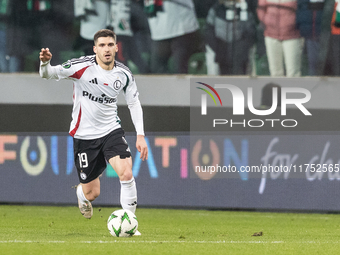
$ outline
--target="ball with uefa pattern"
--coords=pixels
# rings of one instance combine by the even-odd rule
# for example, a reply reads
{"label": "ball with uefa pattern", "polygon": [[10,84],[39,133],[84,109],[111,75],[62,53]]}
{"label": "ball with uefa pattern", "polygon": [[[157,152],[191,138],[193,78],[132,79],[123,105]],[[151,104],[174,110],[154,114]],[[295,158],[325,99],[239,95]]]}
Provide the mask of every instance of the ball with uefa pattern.
{"label": "ball with uefa pattern", "polygon": [[107,222],[107,226],[109,231],[112,236],[117,237],[129,237],[133,236],[136,232],[138,227],[138,223],[137,218],[134,213],[128,210],[121,209],[113,212],[109,217]]}

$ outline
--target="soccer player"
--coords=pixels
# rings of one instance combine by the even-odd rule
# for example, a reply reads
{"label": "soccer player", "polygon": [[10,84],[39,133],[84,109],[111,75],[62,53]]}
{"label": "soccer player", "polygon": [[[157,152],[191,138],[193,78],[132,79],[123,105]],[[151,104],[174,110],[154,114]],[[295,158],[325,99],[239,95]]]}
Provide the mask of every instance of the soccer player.
{"label": "soccer player", "polygon": [[137,133],[136,146],[142,160],[146,160],[148,156],[148,148],[144,137],[143,114],[134,77],[131,72],[126,66],[115,60],[115,55],[118,51],[115,32],[107,29],[101,29],[94,36],[94,44],[93,49],[95,54],[70,60],[61,65],[51,66],[50,62],[52,55],[48,48],[41,49],[40,56],[40,76],[47,79],[68,79],[73,81],[74,86],[72,120],[69,133],[74,139],[74,157],[80,183],[76,190],[80,212],[86,218],[91,218],[93,213],[91,202],[100,195],[100,177],[106,167],[106,162],[109,162],[118,175],[121,183],[121,193],[120,200],[122,207],[135,213],[137,202],[137,194],[135,180],[132,174],[132,162],[130,150],[124,136],[124,131],[121,127],[119,118],[117,114],[117,97],[119,93],[123,92]]}

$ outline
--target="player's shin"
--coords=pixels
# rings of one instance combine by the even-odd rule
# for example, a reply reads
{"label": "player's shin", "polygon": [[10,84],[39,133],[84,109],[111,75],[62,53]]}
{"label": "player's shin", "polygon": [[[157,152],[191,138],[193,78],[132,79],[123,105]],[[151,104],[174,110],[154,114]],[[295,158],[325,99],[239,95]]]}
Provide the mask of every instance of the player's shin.
{"label": "player's shin", "polygon": [[137,205],[137,194],[136,185],[134,177],[132,177],[132,179],[128,181],[120,181],[121,185],[121,193],[120,197],[121,201],[121,205],[123,209],[129,210],[135,213]]}

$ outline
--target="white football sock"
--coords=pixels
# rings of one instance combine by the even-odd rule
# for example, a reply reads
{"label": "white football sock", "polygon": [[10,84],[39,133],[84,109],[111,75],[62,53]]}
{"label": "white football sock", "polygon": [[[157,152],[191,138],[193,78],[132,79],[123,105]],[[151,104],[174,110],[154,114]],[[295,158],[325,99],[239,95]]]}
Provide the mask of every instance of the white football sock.
{"label": "white football sock", "polygon": [[120,200],[122,208],[128,210],[133,211],[131,212],[135,213],[137,205],[137,194],[136,185],[134,177],[132,177],[132,179],[128,181],[120,181],[121,185],[121,191]]}
{"label": "white football sock", "polygon": [[82,202],[89,202],[86,198],[83,192],[82,186],[80,183],[77,187],[77,192],[76,192],[78,199]]}

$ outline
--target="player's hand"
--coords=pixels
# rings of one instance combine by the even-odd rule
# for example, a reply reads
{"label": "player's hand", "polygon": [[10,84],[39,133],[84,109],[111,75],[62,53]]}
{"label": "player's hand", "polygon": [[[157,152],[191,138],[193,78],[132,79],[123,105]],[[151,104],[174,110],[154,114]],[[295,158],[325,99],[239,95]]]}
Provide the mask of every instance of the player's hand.
{"label": "player's hand", "polygon": [[136,147],[137,149],[140,153],[140,159],[144,160],[143,161],[148,159],[148,149],[145,139],[143,135],[137,135]]}
{"label": "player's hand", "polygon": [[40,53],[39,58],[42,62],[46,62],[50,60],[51,60],[52,56],[51,51],[50,53],[49,48],[42,48]]}

